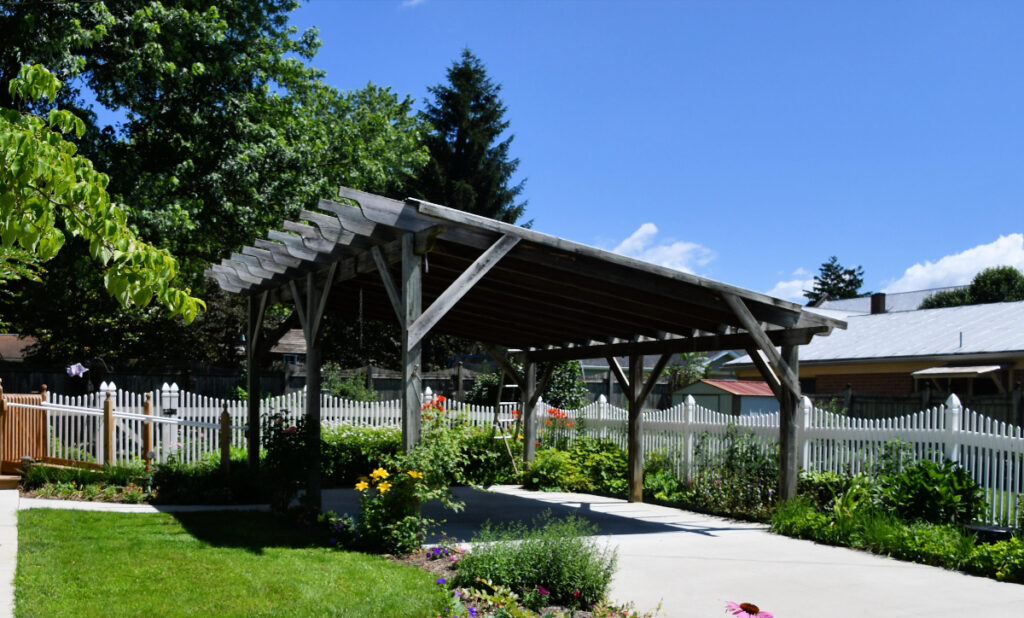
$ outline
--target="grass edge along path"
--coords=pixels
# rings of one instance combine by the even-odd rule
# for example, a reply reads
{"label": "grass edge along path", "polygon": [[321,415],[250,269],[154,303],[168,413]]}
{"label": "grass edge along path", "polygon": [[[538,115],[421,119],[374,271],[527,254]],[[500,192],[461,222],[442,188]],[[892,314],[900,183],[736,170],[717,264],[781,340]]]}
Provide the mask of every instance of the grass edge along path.
{"label": "grass edge along path", "polygon": [[224,512],[135,514],[37,509],[19,512],[19,545],[15,592],[15,616],[153,615],[288,616],[436,616],[448,597],[428,572],[378,557],[322,547],[301,530],[280,521],[267,512]]}

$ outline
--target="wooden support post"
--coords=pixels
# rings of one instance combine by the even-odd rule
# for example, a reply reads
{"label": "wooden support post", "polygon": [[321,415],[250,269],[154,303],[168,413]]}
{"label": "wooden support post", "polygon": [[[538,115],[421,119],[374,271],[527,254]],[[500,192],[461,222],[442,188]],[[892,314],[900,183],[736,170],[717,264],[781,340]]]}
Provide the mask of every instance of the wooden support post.
{"label": "wooden support post", "polygon": [[268,298],[268,294],[264,292],[258,296],[249,296],[248,301],[248,314],[246,338],[246,357],[247,420],[248,430],[246,435],[247,439],[247,458],[249,471],[256,472],[259,466],[259,455],[261,443],[260,430],[260,387],[258,361],[259,337]]}
{"label": "wooden support post", "polygon": [[643,356],[638,354],[631,354],[629,358],[628,396],[628,435],[627,439],[628,461],[627,477],[628,481],[628,501],[633,502],[642,502],[644,452],[643,451],[642,406],[644,402],[640,400],[640,390],[643,384]]}
{"label": "wooden support post", "polygon": [[103,406],[104,414],[104,434],[103,457],[103,465],[108,466],[114,465],[114,426],[113,409],[114,405],[112,397],[112,391],[108,390]]}
{"label": "wooden support post", "polygon": [[307,498],[310,504],[318,509],[322,506],[321,485],[321,383],[321,351],[319,345],[307,343],[306,362],[306,417],[308,436],[309,475],[307,485]]}
{"label": "wooden support post", "polygon": [[[780,438],[779,495],[782,500],[787,500],[795,497],[799,464],[799,455],[797,447],[797,428],[796,417],[800,394],[783,385],[780,399]],[[788,368],[792,370],[794,376],[798,375],[798,346],[783,346],[781,355],[783,361]]]}
{"label": "wooden support post", "polygon": [[224,403],[220,419],[220,433],[219,437],[220,457],[220,471],[226,477],[230,474],[230,469],[231,424],[231,419],[227,407],[227,403]]}
{"label": "wooden support post", "polygon": [[410,327],[419,317],[422,311],[422,258],[415,253],[414,238],[413,234],[405,234],[402,238],[402,262],[401,297],[403,305],[402,318],[402,388],[401,392],[403,449],[408,452],[419,442],[421,430],[421,404],[420,399],[422,391],[421,374],[421,340],[410,340]]}
{"label": "wooden support post", "polygon": [[[153,427],[151,421],[144,421],[142,428],[142,435],[143,439],[142,450],[142,456],[145,462],[145,467],[147,472],[151,470],[152,464],[153,440]],[[147,392],[145,395],[145,400],[143,406],[143,414],[148,417],[152,417],[153,413],[152,404],[152,394]]]}
{"label": "wooden support post", "polygon": [[536,362],[527,362],[524,368],[524,388],[520,389],[523,411],[522,409],[524,444],[524,462],[532,462],[535,458],[538,439],[537,430],[537,421],[535,413],[536,399],[532,397],[537,389],[536,368]]}

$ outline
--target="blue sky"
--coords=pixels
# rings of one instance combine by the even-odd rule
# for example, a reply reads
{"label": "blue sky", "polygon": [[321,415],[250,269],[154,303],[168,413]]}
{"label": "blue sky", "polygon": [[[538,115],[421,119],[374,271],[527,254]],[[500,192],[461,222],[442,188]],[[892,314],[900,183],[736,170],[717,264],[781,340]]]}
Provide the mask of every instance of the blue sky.
{"label": "blue sky", "polygon": [[1024,268],[1024,36],[1024,4],[1009,2],[670,2],[379,0],[373,2],[313,0],[292,16],[298,28],[319,27],[323,46],[314,64],[327,71],[327,82],[346,91],[372,82],[424,101],[429,86],[445,81],[445,70],[466,46],[484,61],[493,80],[501,85],[520,178],[526,178],[527,216],[538,230],[798,301],[821,263],[834,254],[846,266],[863,265],[866,291],[900,291],[966,283],[981,268],[1004,263]]}

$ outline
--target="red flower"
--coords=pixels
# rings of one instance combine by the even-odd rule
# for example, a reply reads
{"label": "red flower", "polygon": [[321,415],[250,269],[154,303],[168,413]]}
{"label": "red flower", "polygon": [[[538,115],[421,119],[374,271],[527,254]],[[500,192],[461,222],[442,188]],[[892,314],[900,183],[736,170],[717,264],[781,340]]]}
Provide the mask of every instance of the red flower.
{"label": "red flower", "polygon": [[286,428],[283,433],[288,434],[293,434],[297,432],[298,428],[295,426],[291,426],[287,428]]}
{"label": "red flower", "polygon": [[512,409],[512,413],[515,418],[519,418],[520,414],[519,411],[514,409],[513,411]]}
{"label": "red flower", "polygon": [[435,401],[442,403],[446,401],[446,398],[442,395],[437,397],[436,397]]}

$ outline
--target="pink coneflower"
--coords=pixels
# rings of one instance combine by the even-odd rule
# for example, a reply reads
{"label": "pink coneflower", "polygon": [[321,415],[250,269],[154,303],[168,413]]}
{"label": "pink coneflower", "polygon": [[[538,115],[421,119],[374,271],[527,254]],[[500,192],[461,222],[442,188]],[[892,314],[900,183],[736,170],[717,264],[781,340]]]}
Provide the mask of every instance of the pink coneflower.
{"label": "pink coneflower", "polygon": [[727,612],[732,612],[733,615],[739,618],[773,618],[773,614],[769,612],[760,610],[758,606],[751,603],[743,603],[727,602]]}

